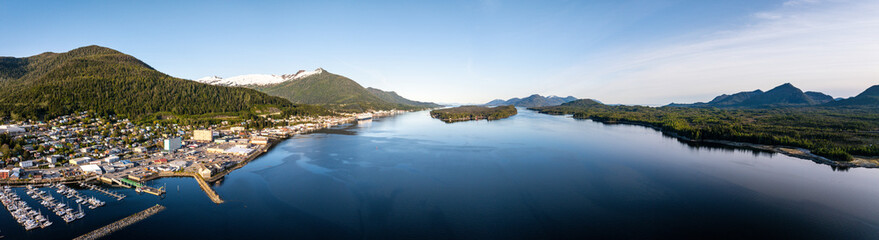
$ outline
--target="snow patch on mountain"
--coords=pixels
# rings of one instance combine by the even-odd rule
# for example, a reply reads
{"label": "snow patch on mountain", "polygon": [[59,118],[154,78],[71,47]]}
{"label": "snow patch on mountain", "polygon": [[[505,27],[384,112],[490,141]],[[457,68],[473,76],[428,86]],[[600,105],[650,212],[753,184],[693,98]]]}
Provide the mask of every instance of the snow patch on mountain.
{"label": "snow patch on mountain", "polygon": [[295,74],[296,75],[292,76],[292,79],[299,79],[313,75],[320,74],[324,72],[324,69],[320,68],[318,68],[313,71],[307,71],[301,70]]}
{"label": "snow patch on mountain", "polygon": [[275,84],[287,81],[304,78],[310,76],[326,72],[321,67],[313,71],[309,71],[301,70],[294,74],[274,75],[276,74],[252,74],[242,75],[225,78],[217,76],[212,76],[200,78],[195,81],[213,85],[234,86],[259,85],[266,85]]}

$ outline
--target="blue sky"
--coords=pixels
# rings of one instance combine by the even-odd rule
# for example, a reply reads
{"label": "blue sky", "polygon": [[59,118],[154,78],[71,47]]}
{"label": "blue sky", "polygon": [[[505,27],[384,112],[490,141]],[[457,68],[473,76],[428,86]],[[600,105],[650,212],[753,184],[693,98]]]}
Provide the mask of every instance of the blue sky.
{"label": "blue sky", "polygon": [[610,103],[639,104],[704,101],[721,93],[770,88],[788,81],[806,90],[817,90],[839,97],[851,96],[879,82],[879,5],[876,1],[769,0],[713,1],[658,0],[646,1],[312,1],[11,1],[0,2],[0,56],[31,56],[45,51],[62,52],[81,46],[95,44],[112,48],[137,57],[166,74],[190,80],[212,75],[227,77],[254,73],[283,74],[320,67],[352,78],[362,85],[395,91],[411,99],[442,102],[481,103],[497,98],[523,97],[533,93],[593,98]]}

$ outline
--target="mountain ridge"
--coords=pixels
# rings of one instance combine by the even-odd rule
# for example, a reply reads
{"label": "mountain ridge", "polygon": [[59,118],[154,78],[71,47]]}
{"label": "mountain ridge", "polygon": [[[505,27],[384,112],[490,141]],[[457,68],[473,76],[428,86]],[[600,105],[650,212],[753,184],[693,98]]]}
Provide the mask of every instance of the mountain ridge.
{"label": "mountain ridge", "polygon": [[193,81],[196,81],[214,85],[235,86],[250,88],[270,95],[284,98],[294,103],[314,104],[330,106],[339,109],[356,111],[402,109],[414,109],[440,107],[436,103],[414,101],[402,97],[395,92],[372,88],[366,88],[350,78],[327,71],[322,68],[318,68],[313,71],[300,70],[294,74],[284,74],[280,75],[268,74],[253,74],[241,75],[228,78],[212,77],[205,77]]}
{"label": "mountain ridge", "polygon": [[831,102],[826,103],[827,106],[840,107],[879,107],[879,85],[873,85],[854,97],[843,99],[838,100]]}
{"label": "mountain ridge", "polygon": [[270,95],[284,98],[294,103],[315,104],[322,105],[346,111],[389,110],[393,109],[410,110],[438,107],[439,105],[428,102],[420,102],[407,99],[400,96],[394,92],[387,92],[378,89],[372,90],[364,87],[352,79],[319,68],[309,74],[301,75],[302,71],[294,75],[294,77],[281,82],[257,85],[257,84],[244,85],[243,87],[251,88]]}
{"label": "mountain ridge", "polygon": [[556,106],[561,105],[561,104],[577,100],[577,98],[570,96],[562,98],[563,97],[554,96],[544,97],[538,94],[533,94],[529,96],[524,98],[512,98],[508,100],[496,99],[482,105],[492,106],[513,105],[519,107],[533,107]]}
{"label": "mountain ridge", "polygon": [[723,94],[718,96],[707,102],[700,102],[689,104],[672,103],[666,106],[683,107],[709,107],[732,108],[756,108],[779,107],[816,106],[833,102],[834,100],[832,96],[819,92],[812,91],[804,92],[790,83],[786,83],[775,87],[765,92],[759,89],[752,91],[745,91],[732,94]]}

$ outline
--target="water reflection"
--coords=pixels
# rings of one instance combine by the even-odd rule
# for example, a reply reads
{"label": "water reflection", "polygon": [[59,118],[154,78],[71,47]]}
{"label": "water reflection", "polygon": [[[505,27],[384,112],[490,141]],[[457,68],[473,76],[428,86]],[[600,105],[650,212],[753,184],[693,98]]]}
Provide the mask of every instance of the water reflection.
{"label": "water reflection", "polygon": [[[120,239],[159,239],[164,238],[221,239],[591,239],[621,238],[650,239],[780,238],[785,239],[879,239],[879,208],[872,207],[879,195],[877,169],[830,169],[816,163],[779,154],[711,145],[683,143],[648,128],[624,125],[607,125],[560,116],[541,115],[521,108],[518,115],[502,120],[447,124],[430,118],[426,112],[411,113],[360,124],[350,124],[288,139],[255,161],[225,177],[215,189],[227,203],[214,205],[191,179],[163,179],[149,184],[182,187],[162,199],[133,193],[121,203],[85,220],[86,227],[71,226],[71,231],[58,231],[57,235],[11,233],[12,239],[68,239],[159,202],[169,210],[111,236]],[[8,214],[0,217],[3,234],[17,226]]]}

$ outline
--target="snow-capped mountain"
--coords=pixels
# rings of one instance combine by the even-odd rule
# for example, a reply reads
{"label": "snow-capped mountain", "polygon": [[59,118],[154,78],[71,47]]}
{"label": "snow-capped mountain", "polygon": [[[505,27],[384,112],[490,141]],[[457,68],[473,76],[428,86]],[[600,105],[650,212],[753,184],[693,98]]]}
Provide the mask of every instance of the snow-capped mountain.
{"label": "snow-capped mountain", "polygon": [[234,86],[259,85],[266,85],[275,84],[287,81],[298,79],[325,72],[322,68],[318,68],[313,71],[309,71],[301,70],[294,74],[285,74],[281,75],[269,74],[251,74],[235,76],[226,78],[215,76],[204,77],[196,80],[195,81],[213,85]]}

